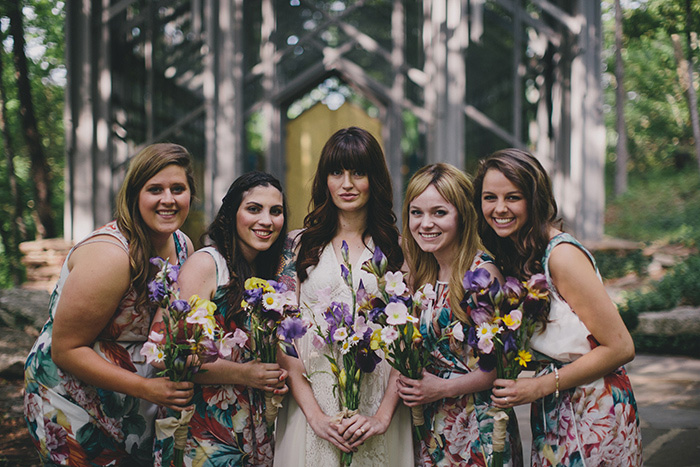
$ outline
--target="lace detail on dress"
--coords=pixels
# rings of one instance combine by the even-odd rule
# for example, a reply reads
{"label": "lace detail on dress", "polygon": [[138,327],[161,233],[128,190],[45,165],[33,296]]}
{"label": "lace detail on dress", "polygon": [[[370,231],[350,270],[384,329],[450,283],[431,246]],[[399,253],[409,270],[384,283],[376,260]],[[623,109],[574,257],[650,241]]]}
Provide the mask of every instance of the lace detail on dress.
{"label": "lace detail on dress", "polygon": [[[318,264],[310,269],[308,279],[301,285],[300,302],[305,317],[320,325],[325,324],[322,314],[323,310],[316,310],[320,293],[329,293],[331,300],[352,303],[351,291],[342,280],[340,272],[340,265],[331,244],[324,248]],[[340,410],[340,404],[337,393],[333,389],[334,379],[323,350],[316,349],[311,343],[312,332],[308,334],[298,342],[301,357],[311,382],[315,397],[325,413],[332,416]],[[373,415],[381,405],[391,368],[384,358],[372,373],[364,375],[361,385],[359,412],[365,415]],[[317,437],[311,428],[307,424],[307,465],[328,465],[329,460],[334,463],[339,463],[339,451],[328,442]],[[383,465],[388,455],[384,436],[377,436],[368,440],[353,456],[353,465]],[[352,270],[354,285],[356,289],[361,279],[369,294],[378,294],[376,277],[361,270],[361,264],[372,256],[373,243],[371,241]]]}

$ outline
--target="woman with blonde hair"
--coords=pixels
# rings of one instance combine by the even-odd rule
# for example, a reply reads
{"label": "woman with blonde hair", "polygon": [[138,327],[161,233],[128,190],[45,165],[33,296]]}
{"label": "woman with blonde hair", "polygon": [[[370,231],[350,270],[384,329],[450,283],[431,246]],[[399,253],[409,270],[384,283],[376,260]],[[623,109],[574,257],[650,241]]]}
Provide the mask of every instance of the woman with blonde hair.
{"label": "woman with blonde hair", "polygon": [[187,405],[193,393],[191,383],[175,383],[166,378],[155,378],[153,369],[139,353],[147,338],[155,307],[149,304],[148,285],[157,269],[148,262],[154,256],[166,258],[174,265],[181,265],[193,249],[191,241],[179,229],[187,218],[194,191],[191,156],[184,147],[174,144],[162,143],[148,146],[133,158],[118,196],[115,220],[98,229],[77,244],[68,254],[50,302],[50,316],[26,360],[24,410],[32,438],[43,462],[48,465],[152,465],[153,424],[158,404],[178,411]]}
{"label": "woman with blonde hair", "polygon": [[[431,353],[430,362],[421,379],[415,380],[400,375],[398,382],[399,395],[408,407],[423,405],[425,418],[429,428],[427,438],[418,442],[420,465],[490,465],[492,454],[491,434],[493,423],[493,416],[489,390],[495,378],[495,371],[486,373],[479,370],[468,346],[454,347],[449,340],[440,340],[447,326],[456,320],[466,323],[466,316],[460,305],[464,295],[463,278],[467,271],[482,268],[501,281],[503,277],[493,263],[493,259],[485,253],[478,235],[475,210],[471,200],[474,191],[471,181],[462,171],[448,164],[438,163],[421,168],[409,181],[403,207],[403,231],[402,242],[409,270],[409,284],[415,290],[426,283],[434,286],[435,297],[431,306],[424,310],[420,320],[420,328],[426,350]],[[522,455],[516,418],[511,416],[504,455],[505,465],[522,465]],[[474,304],[469,297],[469,306]]]}

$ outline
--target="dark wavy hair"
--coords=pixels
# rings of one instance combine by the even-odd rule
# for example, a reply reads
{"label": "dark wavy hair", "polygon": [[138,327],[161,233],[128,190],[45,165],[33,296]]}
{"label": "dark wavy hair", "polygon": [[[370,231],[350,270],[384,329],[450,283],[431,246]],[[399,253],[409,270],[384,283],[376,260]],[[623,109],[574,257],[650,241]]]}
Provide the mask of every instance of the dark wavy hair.
{"label": "dark wavy hair", "polygon": [[145,184],[162,170],[171,165],[182,167],[185,173],[190,193],[190,203],[196,194],[191,155],[183,146],[171,143],[158,143],[147,146],[143,149],[130,161],[124,181],[117,195],[116,203],[115,216],[118,228],[128,241],[129,245],[129,253],[131,285],[136,292],[135,307],[141,309],[151,306],[148,298],[149,266],[150,257],[156,256],[147,227],[141,215],[139,207],[140,193]]}
{"label": "dark wavy hair", "polygon": [[[496,257],[496,263],[504,274],[527,280],[532,274],[544,272],[541,261],[549,241],[549,227],[561,228],[561,220],[558,216],[557,204],[553,194],[550,177],[537,159],[525,151],[514,148],[507,148],[493,153],[481,161],[474,182],[475,191],[474,202],[477,212],[479,233],[485,246]],[[522,192],[527,203],[527,220],[516,236],[516,240],[499,237],[486,221],[482,209],[482,197],[483,181],[487,171],[493,169],[498,170]]]}
{"label": "dark wavy hair", "polygon": [[[265,279],[273,279],[282,254],[287,228],[287,205],[281,185],[278,179],[267,173],[254,171],[242,175],[235,180],[222,200],[222,204],[215,218],[206,231],[202,236],[202,243],[213,245],[225,259],[229,271],[230,279],[226,285],[225,300],[227,307],[225,319],[227,323],[233,322],[239,327],[243,325],[245,318],[241,304],[243,296],[245,280],[253,275]],[[244,257],[240,247],[237,228],[237,214],[243,199],[247,192],[258,186],[271,186],[279,190],[283,197],[283,207],[284,223],[277,239],[268,250],[259,252],[256,257],[253,264],[248,263]]]}
{"label": "dark wavy hair", "polygon": [[367,220],[363,238],[370,237],[388,258],[389,270],[398,270],[403,263],[403,254],[399,245],[399,234],[393,209],[393,196],[391,180],[382,149],[376,139],[366,130],[356,127],[349,127],[338,131],[330,137],[322,150],[312,188],[312,196],[310,204],[310,213],[305,217],[304,224],[305,230],[301,233],[300,246],[296,266],[299,281],[302,282],[308,277],[307,268],[317,265],[323,248],[333,240],[338,228],[338,209],[333,202],[327,185],[328,175],[336,170],[358,170],[368,175],[370,188],[370,195],[367,207]]}

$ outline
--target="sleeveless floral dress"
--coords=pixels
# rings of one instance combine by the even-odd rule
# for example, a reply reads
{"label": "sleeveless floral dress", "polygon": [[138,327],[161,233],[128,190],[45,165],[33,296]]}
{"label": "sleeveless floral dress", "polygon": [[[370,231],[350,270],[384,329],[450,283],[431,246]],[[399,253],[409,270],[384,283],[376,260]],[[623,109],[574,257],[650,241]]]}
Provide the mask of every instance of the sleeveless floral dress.
{"label": "sleeveless floral dress", "polygon": [[[578,467],[617,466],[634,467],[643,465],[641,437],[637,407],[630,381],[623,366],[597,381],[560,392],[559,399],[552,394],[534,402],[531,407],[531,422],[533,435],[532,466],[563,466]],[[550,320],[544,332],[536,332],[530,341],[539,369],[537,376],[552,372],[554,367],[560,368],[582,356],[598,345],[584,324],[559,294],[552,281],[548,261],[553,248],[562,243],[570,243],[581,249],[589,258],[595,267],[594,257],[582,245],[569,234],[563,233],[551,239],[545,253],[542,263],[551,292]]]}
{"label": "sleeveless floral dress", "polygon": [[[295,466],[300,467],[308,466],[331,467],[340,466],[340,451],[329,442],[317,436],[308,423],[301,409],[292,396],[287,396],[284,401],[277,420],[275,455],[275,465],[285,467]],[[414,457],[412,443],[410,411],[400,403],[385,434],[371,437],[353,454],[352,467],[395,466],[413,466]],[[351,303],[351,291],[341,278],[340,265],[333,248],[330,243],[322,250],[318,265],[309,268],[309,277],[301,284],[300,303],[303,316],[312,322],[323,323],[322,311],[315,310],[319,293],[325,289],[330,293],[331,300]],[[333,388],[335,381],[328,362],[321,351],[312,346],[312,337],[314,333],[310,331],[296,342],[298,353],[304,364],[315,397],[323,411],[333,417],[340,409],[340,402]],[[373,415],[378,409],[384,396],[391,368],[384,358],[371,373],[365,374],[361,383],[359,412],[364,415]],[[354,287],[358,287],[360,279],[369,294],[378,294],[376,277],[360,269],[362,263],[372,257],[374,245],[372,241],[352,268]],[[293,242],[297,232],[291,232],[286,243],[285,259],[286,265],[279,280],[294,289],[296,282]]]}
{"label": "sleeveless floral dress", "polygon": [[[92,466],[119,465],[152,466],[153,433],[156,405],[142,399],[88,385],[56,366],[51,357],[52,332],[55,314],[62,290],[69,273],[66,259],[63,265],[60,277],[50,299],[50,315],[31,351],[25,363],[25,385],[24,410],[30,434],[44,464],[51,465]],[[153,312],[134,309],[135,291],[131,287],[120,302],[113,316],[93,345],[93,350],[109,362],[144,377],[153,377],[155,372],[140,354],[141,347],[147,340]],[[128,243],[113,221],[92,233],[72,249],[68,256],[79,246],[87,243],[108,241],[93,238],[98,235],[107,235],[117,239],[128,255]],[[186,237],[181,231],[173,233],[179,264],[183,263],[187,256]]]}
{"label": "sleeveless floral dress", "polygon": [[[264,415],[264,393],[251,387],[240,385],[223,385],[195,384],[192,402],[195,411],[190,422],[187,444],[185,451],[185,465],[195,465],[199,467],[250,466],[271,466],[273,461],[273,439],[268,433],[267,426]],[[225,300],[225,286],[229,281],[229,271],[224,257],[214,247],[206,247],[198,250],[210,254],[216,263],[217,277],[217,289],[212,300],[217,306],[215,314],[218,324],[228,331],[235,331],[235,326],[226,324],[224,319],[228,306]],[[156,439],[154,466],[170,466],[173,449],[173,438],[167,438],[161,441]],[[229,360],[242,363],[253,359],[247,348],[241,349],[235,346]]]}
{"label": "sleeveless floral dress", "polygon": [[[490,466],[492,461],[492,437],[494,411],[491,404],[490,389],[481,392],[463,395],[456,398],[446,398],[424,406],[424,415],[428,430],[428,434],[425,440],[418,442],[418,464],[426,466]],[[481,371],[478,367],[475,359],[466,343],[463,348],[451,348],[448,340],[437,342],[443,330],[455,320],[447,300],[448,290],[447,283],[438,282],[436,288],[436,298],[433,306],[424,311],[421,317],[421,334],[425,335],[424,346],[431,354],[431,360],[427,370],[444,379],[455,378],[474,371]],[[516,415],[511,413],[507,428],[506,445],[503,457],[504,465],[513,466],[523,466],[522,451]],[[492,258],[484,253],[478,253],[470,269],[473,270],[486,263],[494,262]],[[431,309],[436,311],[432,316],[426,316]]]}

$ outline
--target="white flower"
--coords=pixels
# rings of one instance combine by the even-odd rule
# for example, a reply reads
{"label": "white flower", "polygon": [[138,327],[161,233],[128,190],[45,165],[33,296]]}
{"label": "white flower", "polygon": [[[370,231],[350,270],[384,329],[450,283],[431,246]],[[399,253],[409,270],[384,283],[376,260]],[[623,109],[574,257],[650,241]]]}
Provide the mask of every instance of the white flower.
{"label": "white flower", "polygon": [[283,306],[294,307],[298,306],[297,305],[296,293],[293,291],[286,291],[282,296],[282,300]]}
{"label": "white flower", "polygon": [[210,316],[207,311],[204,307],[200,307],[193,312],[190,312],[186,319],[186,323],[204,325],[208,323]]}
{"label": "white flower", "polygon": [[493,338],[494,334],[492,331],[492,324],[485,322],[478,324],[476,330],[476,334],[479,340],[484,339],[489,339]]}
{"label": "white flower", "polygon": [[326,344],[322,336],[318,335],[319,334],[314,334],[312,338],[312,343],[315,348],[319,350],[323,349],[324,348]]}
{"label": "white flower", "polygon": [[344,342],[343,340],[340,350],[341,354],[345,355],[346,354],[347,354],[352,346],[349,340],[345,340]]}
{"label": "white flower", "polygon": [[403,280],[403,274],[399,271],[392,272],[390,271],[385,274],[384,278],[386,282],[386,291],[387,293],[399,296],[403,294],[406,290],[406,286]]}
{"label": "white flower", "polygon": [[285,298],[282,294],[269,292],[263,295],[262,299],[263,307],[267,310],[282,312],[283,307]]}
{"label": "white flower", "polygon": [[387,345],[397,339],[399,335],[397,330],[393,327],[391,327],[387,326],[382,329],[381,333],[381,337],[382,341],[386,343]]}
{"label": "white flower", "polygon": [[147,363],[158,362],[162,362],[164,358],[164,354],[161,348],[156,344],[152,342],[145,342],[140,351],[141,355],[146,359]]}
{"label": "white flower", "polygon": [[457,341],[462,342],[464,341],[464,337],[463,327],[461,322],[458,322],[452,329],[452,334]]}
{"label": "white flower", "polygon": [[149,341],[154,343],[159,344],[163,341],[164,337],[163,334],[161,334],[155,331],[151,331],[149,335]]}
{"label": "white flower", "polygon": [[353,326],[353,329],[356,334],[363,335],[368,328],[369,327],[366,322],[366,320],[364,316],[358,316]]}
{"label": "white flower", "polygon": [[336,329],[333,335],[333,341],[338,342],[344,341],[347,339],[348,335],[347,329],[345,327],[341,327]]}
{"label": "white flower", "polygon": [[494,346],[493,343],[491,336],[487,338],[479,338],[478,345],[479,349],[485,353],[487,354],[491,352]]}
{"label": "white flower", "polygon": [[387,316],[387,324],[394,325],[400,325],[406,323],[409,315],[406,307],[403,303],[397,302],[390,302],[385,308],[385,313]]}

